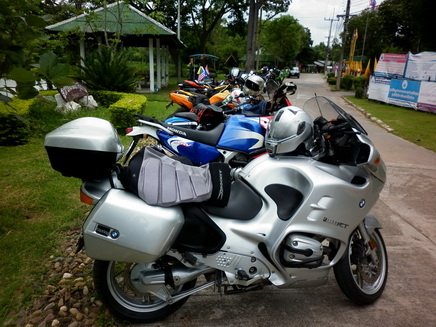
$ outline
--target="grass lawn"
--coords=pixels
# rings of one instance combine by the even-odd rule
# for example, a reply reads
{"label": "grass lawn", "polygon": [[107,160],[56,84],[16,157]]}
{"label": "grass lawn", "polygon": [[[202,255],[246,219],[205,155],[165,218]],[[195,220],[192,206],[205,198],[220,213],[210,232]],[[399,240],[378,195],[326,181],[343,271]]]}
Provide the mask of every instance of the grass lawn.
{"label": "grass lawn", "polygon": [[[46,264],[52,255],[56,257],[60,255],[58,251],[67,231],[81,226],[86,213],[90,208],[80,202],[79,197],[80,180],[73,178],[65,178],[51,168],[44,146],[44,136],[37,136],[25,145],[10,147],[0,146],[0,256],[1,260],[0,271],[0,326],[3,326],[10,313],[17,312],[28,304],[34,295],[41,294],[46,283],[45,278],[47,270]],[[164,119],[174,111],[176,107],[165,108],[169,101],[168,92],[173,88],[168,88],[155,94],[146,94],[148,100],[144,114],[159,119]],[[56,114],[44,117],[44,131],[49,131],[70,120],[83,116],[92,116],[109,119],[109,113],[105,107],[90,111],[66,115]],[[123,137],[123,143],[127,144],[129,141],[127,137]]]}
{"label": "grass lawn", "polygon": [[392,133],[411,142],[436,152],[436,114],[418,111],[412,109],[399,107],[387,104],[377,102],[365,99],[358,99],[352,96],[347,97],[347,99],[359,107],[363,108],[367,112],[381,120],[390,126],[394,131]]}

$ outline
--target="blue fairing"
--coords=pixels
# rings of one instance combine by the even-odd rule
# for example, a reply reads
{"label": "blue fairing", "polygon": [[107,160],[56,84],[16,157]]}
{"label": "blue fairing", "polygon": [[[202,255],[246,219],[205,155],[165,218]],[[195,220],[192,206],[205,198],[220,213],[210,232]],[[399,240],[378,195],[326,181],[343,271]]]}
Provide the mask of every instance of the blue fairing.
{"label": "blue fairing", "polygon": [[166,148],[175,154],[182,156],[189,159],[193,164],[199,166],[211,162],[216,161],[220,155],[220,153],[215,147],[201,143],[190,140],[182,137],[169,134],[163,131],[158,131],[157,133],[161,142],[163,143]]}
{"label": "blue fairing", "polygon": [[237,109],[241,111],[242,113],[262,115],[267,115],[267,101],[260,101],[256,104],[252,103],[244,103],[238,106]]}
{"label": "blue fairing", "polygon": [[249,117],[242,115],[230,115],[226,121],[226,126],[218,143],[218,147],[234,151],[249,153],[254,152],[264,147],[264,141],[265,129],[259,124],[259,117]]}

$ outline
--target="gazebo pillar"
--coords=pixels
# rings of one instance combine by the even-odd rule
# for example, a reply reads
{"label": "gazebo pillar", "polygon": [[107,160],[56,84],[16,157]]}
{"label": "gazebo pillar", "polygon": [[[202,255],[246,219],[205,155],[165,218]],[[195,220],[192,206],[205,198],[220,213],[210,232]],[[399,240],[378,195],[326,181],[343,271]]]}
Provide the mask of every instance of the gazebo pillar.
{"label": "gazebo pillar", "polygon": [[161,66],[162,60],[161,61],[162,55],[162,50],[160,44],[160,38],[157,38],[156,41],[156,60],[157,66],[156,64],[157,78],[157,86],[158,90],[161,89],[162,85],[162,64]]}
{"label": "gazebo pillar", "polygon": [[149,66],[150,84],[150,91],[153,92],[155,91],[154,68],[154,56],[153,49],[154,51],[153,44],[153,38],[149,38]]}
{"label": "gazebo pillar", "polygon": [[85,55],[85,38],[83,37],[81,37],[79,41],[79,47],[80,61],[80,65],[82,68],[86,65],[84,63]]}
{"label": "gazebo pillar", "polygon": [[164,78],[165,82],[165,86],[168,86],[169,82],[169,49],[167,44],[165,47],[165,56],[164,60],[165,64]]}

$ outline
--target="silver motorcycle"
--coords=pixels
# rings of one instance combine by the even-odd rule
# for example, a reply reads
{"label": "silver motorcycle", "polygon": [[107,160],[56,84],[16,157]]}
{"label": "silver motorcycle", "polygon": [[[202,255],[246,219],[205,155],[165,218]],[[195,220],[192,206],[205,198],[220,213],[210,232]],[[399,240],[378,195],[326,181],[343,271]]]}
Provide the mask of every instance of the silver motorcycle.
{"label": "silver motorcycle", "polygon": [[181,307],[191,295],[211,287],[225,294],[256,290],[265,285],[273,285],[281,288],[316,286],[326,283],[331,268],[343,293],[353,302],[360,305],[373,303],[382,295],[388,276],[388,259],[379,221],[368,213],[374,206],[386,180],[386,171],[383,161],[362,127],[353,117],[327,98],[316,96],[306,102],[303,109],[291,106],[278,111],[271,122],[265,140],[268,153],[253,160],[242,168],[233,169],[230,195],[226,207],[212,206],[208,202],[188,203],[166,207],[149,205],[136,195],[126,190],[118,177],[115,163],[121,161],[124,151],[118,136],[109,122],[95,118],[81,118],[61,126],[46,136],[45,145],[53,168],[65,175],[83,179],[80,200],[94,206],[84,223],[79,249],[83,246],[88,256],[95,259],[93,275],[96,290],[105,304],[116,317],[134,322],[149,322],[163,319]]}

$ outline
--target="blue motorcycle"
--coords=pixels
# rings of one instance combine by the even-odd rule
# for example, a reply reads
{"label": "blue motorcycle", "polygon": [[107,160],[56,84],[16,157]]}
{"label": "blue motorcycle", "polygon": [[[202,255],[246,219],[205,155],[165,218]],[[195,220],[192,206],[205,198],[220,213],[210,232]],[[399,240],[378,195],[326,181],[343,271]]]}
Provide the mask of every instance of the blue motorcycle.
{"label": "blue motorcycle", "polygon": [[238,167],[246,165],[250,160],[261,155],[265,154],[264,139],[267,126],[272,116],[249,116],[236,114],[227,116],[224,121],[219,123],[213,128],[209,130],[200,130],[178,125],[173,122],[161,122],[153,118],[143,116],[139,121],[140,125],[133,127],[127,135],[134,138],[129,148],[128,153],[133,151],[140,139],[146,136],[150,137],[157,141],[157,145],[161,150],[170,154],[182,157],[190,163],[198,166],[212,162],[225,162],[234,167]]}

